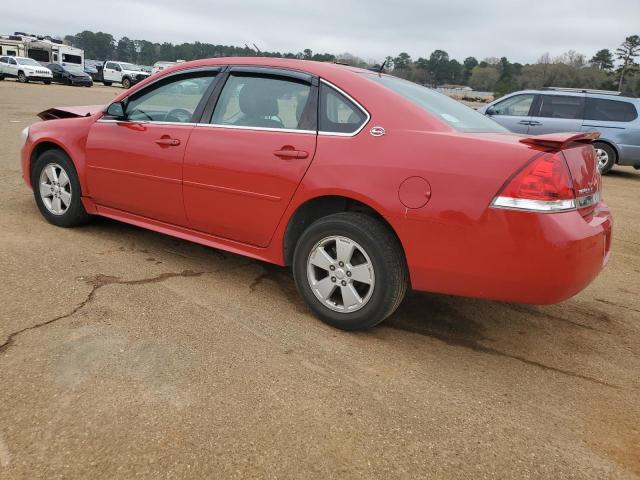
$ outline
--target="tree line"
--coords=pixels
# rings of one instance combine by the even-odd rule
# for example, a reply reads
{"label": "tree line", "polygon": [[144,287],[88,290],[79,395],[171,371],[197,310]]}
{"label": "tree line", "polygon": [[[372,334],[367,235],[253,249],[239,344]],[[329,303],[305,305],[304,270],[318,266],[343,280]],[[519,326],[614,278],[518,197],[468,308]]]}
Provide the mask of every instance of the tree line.
{"label": "tree line", "polygon": [[589,59],[583,54],[572,50],[553,58],[547,53],[540,56],[535,63],[525,64],[510,61],[505,57],[492,57],[480,60],[472,56],[465,58],[462,62],[451,58],[446,51],[437,49],[427,57],[420,57],[414,60],[408,53],[402,52],[395,56],[387,56],[382,65],[350,54],[313,53],[309,48],[297,53],[260,51],[255,45],[234,46],[199,42],[174,44],[168,42],[156,43],[145,40],[133,40],[125,36],[117,40],[110,33],[86,31],[64,37],[65,43],[81,48],[85,51],[85,57],[91,59],[111,59],[146,65],[150,65],[161,60],[174,61],[226,56],[261,56],[291,58],[345,63],[366,68],[383,68],[387,73],[431,87],[447,85],[468,86],[477,91],[493,92],[498,97],[516,90],[551,86],[613,90],[619,90],[627,94],[640,96],[640,70],[637,59],[640,54],[640,35],[629,36],[613,51],[607,48],[601,49]]}

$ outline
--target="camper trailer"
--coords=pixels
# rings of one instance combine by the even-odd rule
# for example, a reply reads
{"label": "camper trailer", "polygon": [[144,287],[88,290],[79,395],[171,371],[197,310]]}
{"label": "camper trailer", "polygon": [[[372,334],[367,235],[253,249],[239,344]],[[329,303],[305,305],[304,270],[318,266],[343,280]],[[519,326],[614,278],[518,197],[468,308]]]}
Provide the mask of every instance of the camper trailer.
{"label": "camper trailer", "polygon": [[0,56],[18,56],[27,57],[43,64],[55,63],[66,66],[78,67],[83,70],[84,64],[84,51],[78,48],[64,45],[62,41],[46,36],[37,36],[20,32],[16,32],[12,35],[4,35],[0,36]]}

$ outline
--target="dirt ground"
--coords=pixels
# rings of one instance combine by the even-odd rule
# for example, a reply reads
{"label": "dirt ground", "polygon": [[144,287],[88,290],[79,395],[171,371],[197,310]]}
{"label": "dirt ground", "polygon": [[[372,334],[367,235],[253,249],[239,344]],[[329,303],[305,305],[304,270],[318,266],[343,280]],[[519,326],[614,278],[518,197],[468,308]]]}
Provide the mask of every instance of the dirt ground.
{"label": "dirt ground", "polygon": [[412,294],[390,321],[366,333],[344,333],[327,327],[312,316],[296,294],[289,271],[101,218],[79,229],[59,229],[43,221],[19,172],[19,131],[36,120],[35,113],[51,106],[105,103],[122,90],[111,87],[76,88],[0,81],[0,276],[0,479],[27,478],[456,478],[640,478],[640,171],[619,167],[604,179],[604,194],[615,215],[613,254],[608,267],[590,287],[574,298],[557,306],[535,307],[426,294]]}

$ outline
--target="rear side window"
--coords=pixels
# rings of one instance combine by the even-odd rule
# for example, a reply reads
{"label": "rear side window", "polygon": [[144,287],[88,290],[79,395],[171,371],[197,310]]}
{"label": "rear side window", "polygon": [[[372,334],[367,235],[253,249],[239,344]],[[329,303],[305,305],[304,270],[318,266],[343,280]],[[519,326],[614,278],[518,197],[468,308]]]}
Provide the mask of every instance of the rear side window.
{"label": "rear side window", "polygon": [[292,78],[253,74],[240,74],[232,73],[225,84],[217,103],[213,114],[212,123],[217,125],[228,126],[296,130],[315,130],[315,109],[310,102],[311,84]]}
{"label": "rear side window", "polygon": [[537,116],[547,118],[570,119],[583,119],[584,97],[574,96],[546,95],[542,95],[539,113]]}
{"label": "rear side window", "polygon": [[329,133],[355,134],[366,122],[369,116],[363,110],[341,93],[324,83],[320,83],[320,90],[319,131]]}
{"label": "rear side window", "polygon": [[532,104],[535,97],[535,94],[524,94],[520,95],[516,95],[498,103],[492,107],[496,115],[517,116],[528,116]]}
{"label": "rear side window", "polygon": [[629,122],[635,120],[638,116],[637,110],[635,106],[629,102],[594,98],[586,98],[585,120],[593,120],[619,122]]}

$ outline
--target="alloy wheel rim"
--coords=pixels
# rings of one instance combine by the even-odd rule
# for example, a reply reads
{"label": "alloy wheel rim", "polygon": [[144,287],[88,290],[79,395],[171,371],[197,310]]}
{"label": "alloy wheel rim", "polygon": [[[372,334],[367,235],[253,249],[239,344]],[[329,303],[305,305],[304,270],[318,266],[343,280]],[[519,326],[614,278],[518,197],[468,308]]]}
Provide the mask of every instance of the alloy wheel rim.
{"label": "alloy wheel rim", "polygon": [[310,252],[307,262],[307,278],[311,289],[316,297],[325,307],[340,313],[350,313],[361,309],[369,302],[375,287],[375,274],[372,261],[363,247],[356,242],[344,236],[328,236],[317,242]]}
{"label": "alloy wheel rim", "polygon": [[54,163],[50,163],[41,171],[39,182],[39,191],[41,199],[46,209],[51,213],[55,215],[62,215],[66,213],[71,205],[72,193],[69,177],[65,170],[58,164]]}
{"label": "alloy wheel rim", "polygon": [[602,169],[608,163],[609,157],[608,153],[603,149],[599,148],[595,148],[596,154],[596,159],[597,157],[598,166]]}

